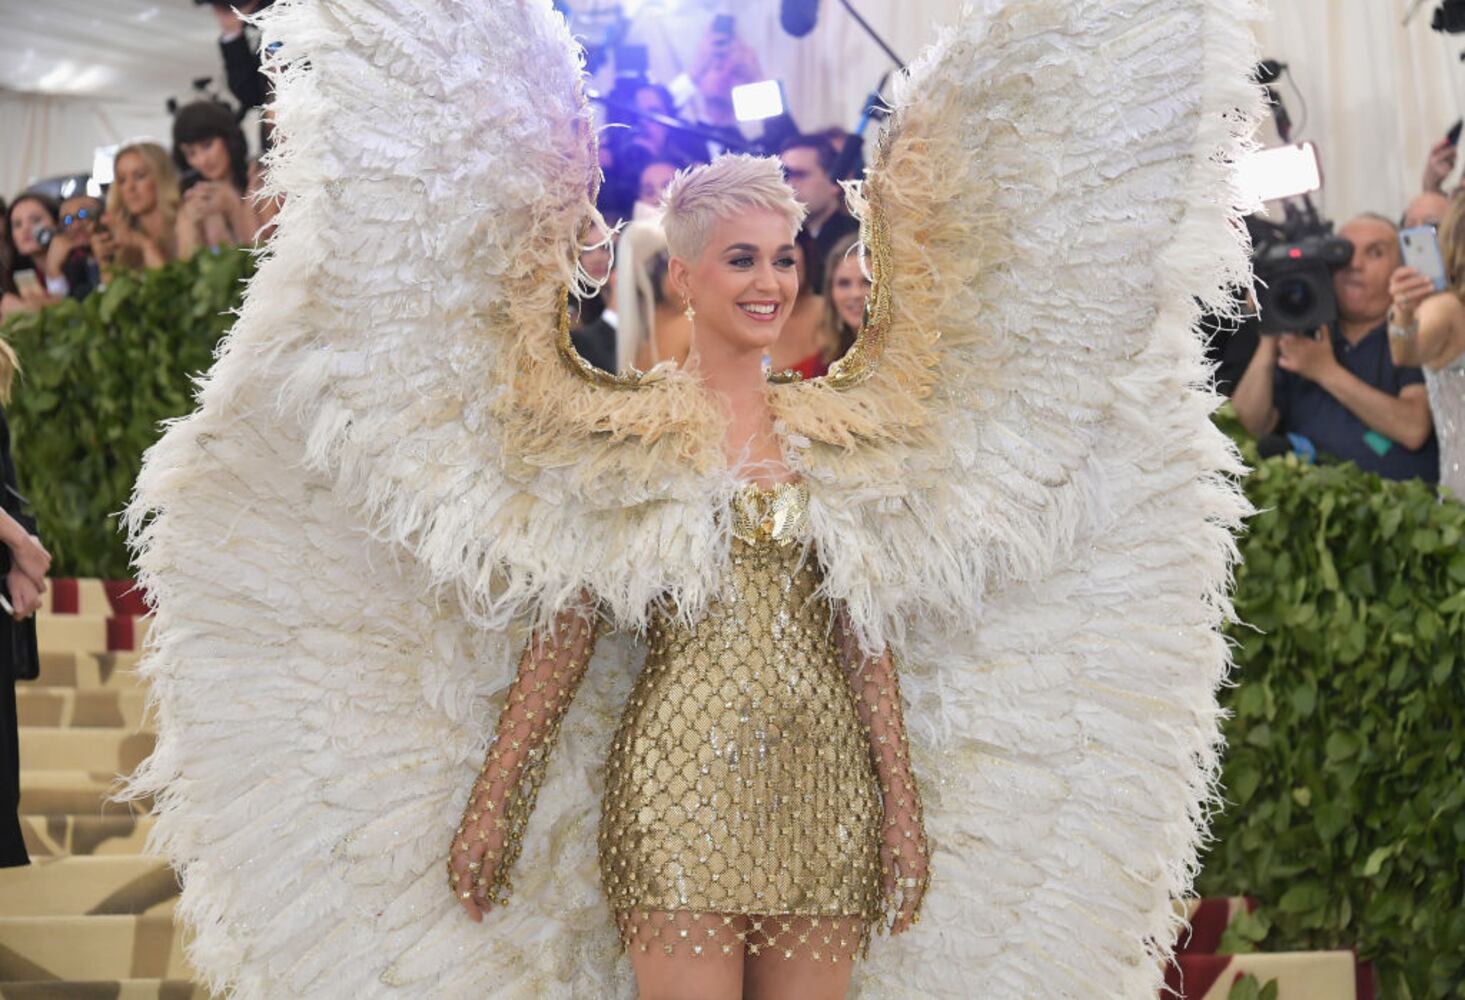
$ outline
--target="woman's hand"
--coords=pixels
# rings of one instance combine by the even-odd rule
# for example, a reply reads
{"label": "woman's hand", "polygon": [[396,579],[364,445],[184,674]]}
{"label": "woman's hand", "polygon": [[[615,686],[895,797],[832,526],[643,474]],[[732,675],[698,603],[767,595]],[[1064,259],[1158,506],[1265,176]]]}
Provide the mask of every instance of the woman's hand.
{"label": "woman's hand", "polygon": [[891,935],[902,933],[919,921],[919,910],[930,879],[929,847],[925,834],[921,808],[912,773],[907,769],[890,777],[884,796],[885,804],[882,824],[881,865],[885,878],[886,900],[896,908],[890,928]]}
{"label": "woman's hand", "polygon": [[48,247],[46,255],[46,273],[50,275],[60,275],[69,256],[78,245],[79,241],[69,231],[59,231],[53,237]]}
{"label": "woman's hand", "polygon": [[448,864],[449,884],[470,918],[481,923],[484,914],[491,910],[494,900],[490,893],[503,858],[508,824],[505,815],[506,786],[501,782],[491,783],[487,777],[490,767],[486,764],[470,795],[469,802],[452,842]]}
{"label": "woman's hand", "polygon": [[31,580],[16,566],[9,571],[6,578],[6,584],[12,609],[12,616],[16,622],[22,621],[37,612],[41,606],[41,592]]}
{"label": "woman's hand", "polygon": [[99,264],[103,267],[107,267],[111,265],[120,249],[126,245],[126,241],[113,233],[107,224],[108,220],[104,217],[101,224],[97,228],[91,240],[92,250]]}
{"label": "woman's hand", "polygon": [[1389,292],[1393,305],[1393,321],[1400,326],[1408,327],[1414,324],[1418,305],[1436,292],[1433,281],[1416,269],[1408,266],[1401,266],[1392,273],[1389,284]]}
{"label": "woman's hand", "polygon": [[27,533],[19,542],[11,547],[14,566],[20,570],[42,594],[46,591],[46,577],[51,565],[52,557],[37,537]]}

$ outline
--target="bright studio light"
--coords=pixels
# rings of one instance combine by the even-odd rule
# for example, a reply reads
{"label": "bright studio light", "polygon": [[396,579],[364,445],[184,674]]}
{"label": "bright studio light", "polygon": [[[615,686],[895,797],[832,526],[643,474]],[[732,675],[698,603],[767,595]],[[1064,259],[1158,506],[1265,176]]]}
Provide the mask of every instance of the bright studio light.
{"label": "bright studio light", "polygon": [[785,108],[782,86],[778,80],[766,80],[755,83],[738,86],[732,89],[731,94],[736,118],[742,122],[760,121],[784,114]]}
{"label": "bright studio light", "polygon": [[1320,169],[1315,148],[1312,142],[1258,150],[1239,163],[1240,181],[1244,190],[1263,202],[1296,196],[1318,190],[1321,185]]}
{"label": "bright studio light", "polygon": [[107,185],[112,183],[115,177],[114,166],[118,144],[95,147],[91,174],[91,178],[97,185]]}

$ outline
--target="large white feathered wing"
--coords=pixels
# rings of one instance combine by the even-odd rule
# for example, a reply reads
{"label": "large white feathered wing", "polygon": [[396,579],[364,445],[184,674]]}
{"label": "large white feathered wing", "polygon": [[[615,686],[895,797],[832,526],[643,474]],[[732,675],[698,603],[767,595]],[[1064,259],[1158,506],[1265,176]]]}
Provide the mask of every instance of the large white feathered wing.
{"label": "large white feathered wing", "polygon": [[1203,306],[1229,308],[1229,288],[1249,275],[1232,167],[1248,141],[1257,100],[1250,81],[1252,4],[1230,0],[997,0],[969,4],[960,21],[900,80],[892,122],[865,190],[872,242],[884,240],[891,314],[879,368],[838,405],[873,416],[867,432],[836,441],[810,415],[829,391],[817,385],[787,387],[786,417],[816,491],[812,510],[831,594],[847,602],[868,643],[892,642],[902,655],[907,717],[935,855],[924,919],[910,935],[874,944],[861,997],[1154,997],[1178,924],[1172,902],[1190,888],[1220,754],[1216,694],[1229,662],[1222,635],[1235,527],[1247,508],[1227,476],[1239,463],[1208,415],[1216,402],[1194,324]]}
{"label": "large white feathered wing", "polygon": [[596,876],[597,774],[631,675],[631,644],[606,638],[566,720],[516,872],[514,904],[473,925],[447,888],[446,852],[523,640],[504,626],[526,600],[510,591],[494,610],[491,546],[507,543],[530,552],[533,540],[494,522],[533,524],[532,501],[504,476],[503,444],[488,411],[507,394],[500,371],[522,327],[534,322],[552,358],[555,303],[568,278],[595,168],[580,106],[578,52],[548,2],[459,3],[448,0],[280,0],[264,26],[286,60],[276,107],[282,141],[272,172],[286,199],[278,231],[193,415],[174,424],[147,457],[132,509],[140,577],[156,607],[152,645],[141,666],[154,698],[159,743],[127,789],[157,803],[156,847],[184,879],[178,913],[190,933],[187,956],[210,987],[245,999],[620,996],[631,983]]}

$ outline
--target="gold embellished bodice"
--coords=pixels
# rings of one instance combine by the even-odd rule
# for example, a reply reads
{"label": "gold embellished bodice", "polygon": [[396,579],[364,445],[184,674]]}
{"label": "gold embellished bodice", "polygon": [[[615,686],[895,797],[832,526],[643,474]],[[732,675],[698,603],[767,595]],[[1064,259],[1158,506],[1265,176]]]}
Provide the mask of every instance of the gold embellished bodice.
{"label": "gold embellished bodice", "polygon": [[608,757],[598,853],[604,886],[627,948],[731,949],[740,941],[750,950],[807,948],[838,961],[862,952],[883,903],[880,857],[881,794],[866,733],[834,639],[829,605],[817,594],[820,572],[807,546],[807,494],[802,484],[744,488],[733,500],[731,566],[720,596],[694,625],[662,615],[650,627],[647,658],[630,695]]}

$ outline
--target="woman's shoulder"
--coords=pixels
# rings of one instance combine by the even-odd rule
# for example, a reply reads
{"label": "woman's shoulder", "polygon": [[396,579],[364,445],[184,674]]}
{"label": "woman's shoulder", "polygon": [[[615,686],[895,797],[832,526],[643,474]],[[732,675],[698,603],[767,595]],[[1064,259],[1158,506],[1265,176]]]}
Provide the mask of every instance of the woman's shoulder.
{"label": "woman's shoulder", "polygon": [[1418,309],[1418,317],[1421,322],[1432,322],[1445,321],[1453,323],[1465,323],[1465,300],[1461,299],[1461,294],[1452,289],[1433,293],[1421,303]]}

